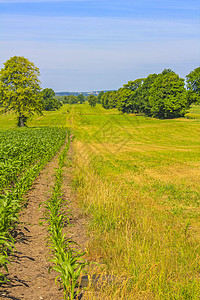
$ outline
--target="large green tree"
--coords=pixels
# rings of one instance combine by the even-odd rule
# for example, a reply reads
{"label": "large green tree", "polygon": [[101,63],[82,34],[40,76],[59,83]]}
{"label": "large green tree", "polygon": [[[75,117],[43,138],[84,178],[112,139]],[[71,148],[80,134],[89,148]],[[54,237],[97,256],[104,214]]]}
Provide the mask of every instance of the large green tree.
{"label": "large green tree", "polygon": [[173,118],[183,116],[185,112],[188,107],[188,101],[187,103],[186,93],[184,79],[180,78],[177,74],[170,70],[168,72],[164,72],[158,75],[154,81],[150,89],[149,94],[150,94],[149,98],[149,102],[151,109],[151,113],[154,117],[166,119],[164,118]]}
{"label": "large green tree", "polygon": [[51,111],[59,109],[62,104],[59,100],[55,98],[55,93],[53,89],[49,88],[46,88],[42,90],[42,102],[44,110],[49,111]]}
{"label": "large green tree", "polygon": [[100,103],[101,103],[101,99],[104,94],[104,91],[100,91],[100,92],[97,97],[97,102]]}
{"label": "large green tree", "polygon": [[79,94],[77,97],[77,99],[80,103],[81,104],[85,102],[85,98],[83,94]]}
{"label": "large green tree", "polygon": [[104,93],[103,94],[101,98],[101,101],[102,105],[105,109],[109,109],[114,108],[117,106],[117,101],[118,95],[117,91],[108,91]]}
{"label": "large green tree", "polygon": [[187,84],[187,88],[188,92],[187,93],[188,101],[190,104],[193,103],[199,103],[200,105],[200,66],[189,73],[186,77]]}
{"label": "large green tree", "polygon": [[97,102],[97,98],[93,95],[89,95],[88,100],[88,102],[91,107],[95,107]]}
{"label": "large green tree", "polygon": [[44,100],[50,99],[55,97],[55,93],[53,89],[50,88],[46,88],[42,90],[42,95]]}
{"label": "large green tree", "polygon": [[109,99],[110,91],[108,91],[104,93],[101,97],[101,102],[102,106],[106,109],[107,109],[111,108],[109,106]]}
{"label": "large green tree", "polygon": [[124,88],[120,88],[117,92],[117,106],[118,110],[124,113],[132,113],[133,111],[133,105],[132,99],[131,99],[134,92],[130,89]]}
{"label": "large green tree", "polygon": [[4,63],[4,68],[1,69],[0,74],[0,96],[1,94],[0,102],[3,108],[3,112],[13,111],[17,114],[18,120],[18,126],[23,127],[26,121],[29,116],[35,113],[41,113],[42,107],[40,89],[41,91],[40,82],[38,78],[40,74],[39,69],[31,62],[27,59],[23,57],[18,56],[14,56],[8,60]]}
{"label": "large green tree", "polygon": [[154,81],[157,77],[159,75],[155,74],[151,74],[146,78],[144,79],[142,84],[136,91],[135,96],[137,100],[136,104],[137,104],[139,113],[143,113],[149,116],[151,116],[151,108],[149,102],[150,90],[152,85]]}

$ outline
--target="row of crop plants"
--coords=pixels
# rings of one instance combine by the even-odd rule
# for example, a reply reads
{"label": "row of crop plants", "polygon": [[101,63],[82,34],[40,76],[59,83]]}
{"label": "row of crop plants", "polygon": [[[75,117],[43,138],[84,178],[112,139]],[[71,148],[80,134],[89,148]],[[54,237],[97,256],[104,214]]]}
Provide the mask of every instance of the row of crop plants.
{"label": "row of crop plants", "polygon": [[[0,132],[0,267],[4,267],[7,272],[10,261],[8,257],[8,253],[13,251],[14,245],[13,231],[18,223],[18,214],[25,203],[23,196],[31,186],[34,180],[46,163],[51,159],[64,143],[66,139],[66,129],[62,128],[27,128],[19,130],[9,130]],[[2,271],[0,274],[0,281],[6,280]]]}
{"label": "row of crop plants", "polygon": [[59,156],[59,165],[54,174],[55,178],[54,185],[52,189],[51,197],[42,205],[45,207],[44,220],[43,224],[45,224],[47,228],[48,232],[48,244],[50,251],[50,261],[54,264],[49,268],[55,270],[58,274],[55,281],[58,282],[63,289],[63,295],[64,299],[73,299],[78,296],[79,292],[79,278],[82,270],[88,263],[83,257],[85,253],[77,250],[72,246],[76,243],[71,240],[67,238],[63,232],[63,230],[66,224],[70,225],[70,211],[66,202],[62,197],[62,193],[63,173],[65,164],[66,156],[69,148],[70,142],[69,137],[63,152]]}

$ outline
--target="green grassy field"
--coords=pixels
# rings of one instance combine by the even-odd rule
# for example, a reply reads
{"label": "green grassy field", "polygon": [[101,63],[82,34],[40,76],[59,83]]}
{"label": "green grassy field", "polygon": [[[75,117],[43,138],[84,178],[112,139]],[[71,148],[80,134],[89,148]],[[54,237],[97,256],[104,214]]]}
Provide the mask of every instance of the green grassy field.
{"label": "green grassy field", "polygon": [[107,296],[111,299],[199,299],[200,292],[199,261],[200,250],[199,246],[200,238],[200,174],[199,170],[200,164],[200,125],[199,120],[178,119],[174,120],[158,120],[139,116],[118,114],[116,110],[106,111],[99,107],[92,109],[86,105],[82,107],[77,105],[72,108],[72,125],[76,139],[74,145],[75,150],[74,167],[74,185],[80,200],[86,211],[91,217],[90,232],[93,233],[93,240],[89,248],[90,257],[105,263],[107,273],[112,272],[116,275],[123,275],[131,279],[131,288],[127,286],[114,291],[109,291]]}
{"label": "green grassy field", "polygon": [[200,106],[196,105],[193,105],[190,109],[188,113],[186,114],[186,118],[193,119],[200,119]]}
{"label": "green grassy field", "polygon": [[[66,127],[66,119],[67,111],[69,106],[68,105],[64,105],[59,111],[45,111],[44,110],[43,115],[35,115],[31,117],[28,121],[27,126],[30,127],[52,126]],[[16,115],[13,113],[8,113],[6,114],[0,115],[0,130],[3,130],[12,129],[16,128],[17,120]]]}
{"label": "green grassy field", "polygon": [[[103,272],[129,278],[128,282],[114,288],[109,288],[101,291],[101,299],[200,299],[200,291],[200,197],[200,124],[199,107],[192,107],[190,112],[195,118],[183,118],[171,120],[159,120],[140,116],[121,114],[115,109],[111,110],[105,110],[99,105],[92,109],[88,104],[70,106],[64,105],[59,112],[47,112],[41,117],[36,116],[27,124],[31,127],[40,126],[66,126],[71,128],[75,138],[73,144],[74,153],[73,162],[73,186],[81,206],[90,217],[89,231],[92,238],[88,251],[91,260],[99,261],[103,266]],[[12,128],[14,124],[12,115],[1,116],[0,128],[5,129]]]}

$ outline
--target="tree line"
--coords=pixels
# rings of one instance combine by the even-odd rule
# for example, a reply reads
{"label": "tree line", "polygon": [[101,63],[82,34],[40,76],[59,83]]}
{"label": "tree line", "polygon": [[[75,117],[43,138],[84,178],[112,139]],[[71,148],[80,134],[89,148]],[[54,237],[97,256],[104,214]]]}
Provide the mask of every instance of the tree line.
{"label": "tree line", "polygon": [[[84,104],[87,100],[90,106],[95,107],[97,103],[101,103],[100,101],[100,97],[93,95],[85,96],[82,94],[76,95],[78,96],[73,95],[57,96],[55,96],[55,93],[53,89],[49,88],[45,88],[45,89],[41,91],[41,100],[43,108],[43,109],[48,111],[55,110],[59,109],[63,104],[71,104],[69,105],[78,104]],[[102,93],[100,93],[100,95],[101,97]]]}
{"label": "tree line", "polygon": [[109,91],[105,92],[101,91],[98,96],[90,95],[87,97],[81,94],[77,96],[72,95],[59,98],[55,98],[55,93],[52,89],[48,88],[41,90],[39,77],[40,73],[38,68],[26,58],[18,56],[14,56],[4,63],[4,67],[0,71],[0,104],[1,112],[15,111],[18,121],[18,126],[23,127],[29,116],[35,113],[42,114],[42,110],[54,110],[59,109],[61,105],[67,103],[71,104],[88,102],[91,107],[95,107],[97,103],[101,103],[105,109],[116,108],[123,113],[133,113],[144,114],[148,116],[160,118],[173,118],[183,116],[192,103],[200,103],[200,67],[196,68],[186,76],[186,82],[170,69],[165,69],[161,74],[150,74],[147,78],[143,78],[130,81],[121,88],[116,91]]}
{"label": "tree line", "polygon": [[97,103],[101,103],[101,96],[102,96],[104,92],[102,91],[101,91],[98,96],[93,95],[85,96],[82,94],[77,95],[79,96],[71,95],[63,96],[59,96],[60,101],[64,102],[62,103],[65,104],[82,104],[88,101],[89,105],[93,107],[95,107]]}
{"label": "tree line", "polygon": [[162,73],[158,74],[151,74],[146,78],[137,79],[133,81],[130,81],[121,88],[116,91],[109,91],[103,94],[101,98],[102,106],[106,109],[115,108],[124,113],[132,113],[143,114],[147,116],[159,118],[163,119],[168,118],[174,118],[184,116],[187,110],[191,105],[193,103],[200,103],[200,66],[186,76],[186,84],[184,79],[179,77],[175,72],[170,69],[164,69]]}

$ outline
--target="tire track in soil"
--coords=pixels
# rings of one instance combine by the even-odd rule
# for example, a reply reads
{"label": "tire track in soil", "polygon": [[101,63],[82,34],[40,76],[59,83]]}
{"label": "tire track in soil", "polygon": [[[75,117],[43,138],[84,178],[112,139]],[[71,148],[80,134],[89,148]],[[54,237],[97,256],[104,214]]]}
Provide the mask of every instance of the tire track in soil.
{"label": "tire track in soil", "polygon": [[[45,201],[51,196],[50,192],[54,182],[54,170],[58,165],[58,153],[44,168],[36,179],[31,190],[27,193],[26,198],[28,203],[27,208],[21,212],[20,219],[24,227],[20,226],[16,229],[17,234],[14,255],[12,264],[8,266],[9,270],[7,277],[11,282],[0,286],[0,299],[27,300],[56,300],[63,299],[63,293],[59,286],[55,284],[55,278],[58,274],[52,270],[49,275],[48,271],[50,264],[48,261],[49,251],[46,245],[46,240],[47,232],[44,227],[39,225],[40,220],[43,216],[44,208],[39,209],[39,204]],[[70,179],[69,168],[65,168],[64,172],[63,189],[63,196],[71,210],[71,223],[75,226],[71,227],[66,227],[66,231],[68,231],[67,237],[71,238],[79,244],[81,249],[85,250],[88,240],[85,231],[85,226],[87,221],[79,209],[78,209],[70,187]],[[69,151],[71,153],[71,146]]]}

